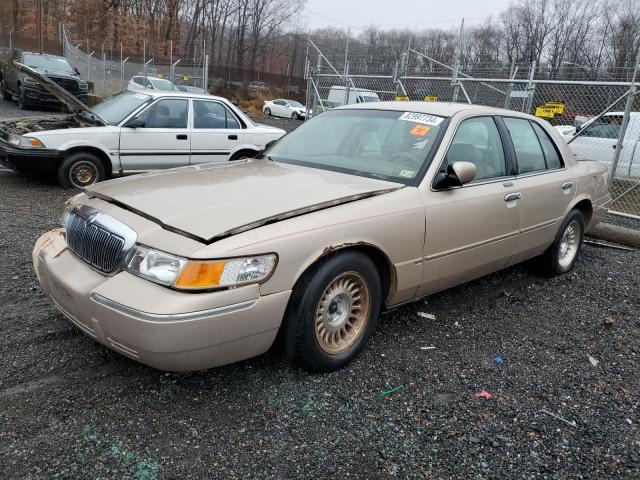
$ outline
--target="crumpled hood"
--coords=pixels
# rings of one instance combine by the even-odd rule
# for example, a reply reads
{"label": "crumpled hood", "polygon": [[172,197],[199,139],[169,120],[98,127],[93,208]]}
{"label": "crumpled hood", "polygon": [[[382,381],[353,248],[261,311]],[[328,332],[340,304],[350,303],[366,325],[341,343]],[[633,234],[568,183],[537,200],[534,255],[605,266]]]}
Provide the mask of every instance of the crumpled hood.
{"label": "crumpled hood", "polygon": [[186,233],[206,242],[218,238],[248,230],[273,222],[321,209],[402,188],[402,184],[328,171],[262,160],[193,166],[134,176],[100,183],[87,188],[87,194],[118,204],[155,221],[166,227]]}

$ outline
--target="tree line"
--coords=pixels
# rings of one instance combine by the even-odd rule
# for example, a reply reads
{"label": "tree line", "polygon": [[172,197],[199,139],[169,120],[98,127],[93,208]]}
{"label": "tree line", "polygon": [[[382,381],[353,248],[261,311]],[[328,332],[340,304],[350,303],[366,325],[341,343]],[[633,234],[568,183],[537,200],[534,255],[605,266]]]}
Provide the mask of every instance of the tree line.
{"label": "tree line", "polygon": [[[209,54],[210,64],[302,77],[304,71],[308,37],[318,46],[326,58],[342,71],[347,42],[349,68],[352,73],[391,73],[404,52],[413,49],[451,67],[458,64],[463,72],[478,77],[510,75],[517,66],[519,79],[526,75],[531,64],[535,62],[538,76],[613,79],[628,79],[640,49],[640,0],[519,0],[511,2],[499,16],[462,27],[419,29],[385,29],[375,26],[350,29],[330,27],[308,31],[303,13],[305,0],[4,0],[8,4],[0,10],[0,39],[5,43],[9,30],[15,39],[41,37],[55,39],[62,22],[73,41],[87,46],[91,50],[102,49],[115,58],[119,56],[121,44],[124,55],[134,58],[155,57],[157,61],[180,58],[183,64],[200,61],[204,53]],[[447,69],[418,55],[409,55],[407,74],[450,74]],[[310,60],[315,63],[316,51],[311,48]]]}

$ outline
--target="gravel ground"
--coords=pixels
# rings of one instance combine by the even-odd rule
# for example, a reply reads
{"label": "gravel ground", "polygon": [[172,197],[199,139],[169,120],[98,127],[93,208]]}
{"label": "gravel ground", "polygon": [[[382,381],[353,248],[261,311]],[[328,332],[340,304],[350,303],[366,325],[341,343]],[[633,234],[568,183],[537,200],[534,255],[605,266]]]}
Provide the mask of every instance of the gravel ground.
{"label": "gravel ground", "polygon": [[[278,351],[222,368],[187,374],[169,374],[142,366],[98,345],[69,324],[38,289],[31,267],[31,247],[40,233],[55,226],[64,201],[75,192],[62,190],[53,182],[0,171],[0,308],[0,469],[2,478],[66,479],[289,478],[640,478],[640,365],[640,254],[587,246],[574,273],[547,281],[536,274],[533,263],[514,267],[385,314],[364,353],[346,369],[327,375],[309,375],[289,365]],[[493,399],[474,398],[475,391],[490,391]],[[294,126],[293,121],[268,119],[269,123]],[[434,314],[435,321],[417,316],[418,311]]]}

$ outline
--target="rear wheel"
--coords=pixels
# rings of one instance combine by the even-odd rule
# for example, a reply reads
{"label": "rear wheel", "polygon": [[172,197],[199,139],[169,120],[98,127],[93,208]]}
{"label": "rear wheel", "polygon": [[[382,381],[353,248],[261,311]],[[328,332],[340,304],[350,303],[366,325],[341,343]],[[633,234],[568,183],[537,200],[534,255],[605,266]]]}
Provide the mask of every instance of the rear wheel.
{"label": "rear wheel", "polygon": [[229,159],[229,161],[242,160],[240,159],[254,158],[257,153],[256,151],[250,150],[240,150],[232,155]]}
{"label": "rear wheel", "polygon": [[58,170],[58,180],[61,186],[65,188],[83,188],[103,180],[106,178],[105,168],[99,158],[93,154],[88,152],[78,152],[70,155],[63,161]]}
{"label": "rear wheel", "polygon": [[270,108],[266,108],[264,112],[267,116],[271,116],[272,114]]}
{"label": "rear wheel", "polygon": [[29,106],[28,103],[26,99],[26,95],[24,91],[21,86],[18,87],[17,96],[17,104],[19,109],[27,110]]}
{"label": "rear wheel", "polygon": [[381,305],[381,283],[379,274],[373,262],[364,254],[357,252],[346,252],[336,254],[314,267],[301,278],[294,289],[286,312],[283,335],[288,359],[306,370],[316,372],[328,372],[342,367],[357,356],[368,340],[375,327]]}
{"label": "rear wheel", "polygon": [[293,114],[292,112],[291,119],[293,120],[297,120],[298,118],[298,114],[294,112]]}
{"label": "rear wheel", "polygon": [[4,80],[0,80],[0,93],[4,101],[11,101],[12,99],[12,95],[6,90],[6,86]]}
{"label": "rear wheel", "polygon": [[570,272],[575,266],[581,252],[585,227],[584,216],[580,210],[574,209],[567,216],[560,227],[553,243],[542,257],[544,262],[543,266],[546,274],[550,276],[556,276]]}

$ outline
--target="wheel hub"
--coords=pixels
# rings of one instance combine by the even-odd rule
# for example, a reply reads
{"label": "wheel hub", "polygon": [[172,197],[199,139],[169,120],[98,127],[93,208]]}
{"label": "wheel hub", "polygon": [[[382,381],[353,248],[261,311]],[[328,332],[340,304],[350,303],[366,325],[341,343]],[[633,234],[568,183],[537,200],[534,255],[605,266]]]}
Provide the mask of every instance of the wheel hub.
{"label": "wheel hub", "polygon": [[567,227],[564,232],[560,243],[559,250],[558,261],[561,267],[565,268],[569,267],[575,258],[579,249],[580,235],[580,230],[581,228],[577,220],[573,220]]}
{"label": "wheel hub", "polygon": [[326,353],[337,354],[343,352],[353,345],[360,337],[368,323],[370,296],[368,285],[361,275],[355,272],[347,272],[336,277],[326,288],[317,307],[315,335],[319,345]]}

